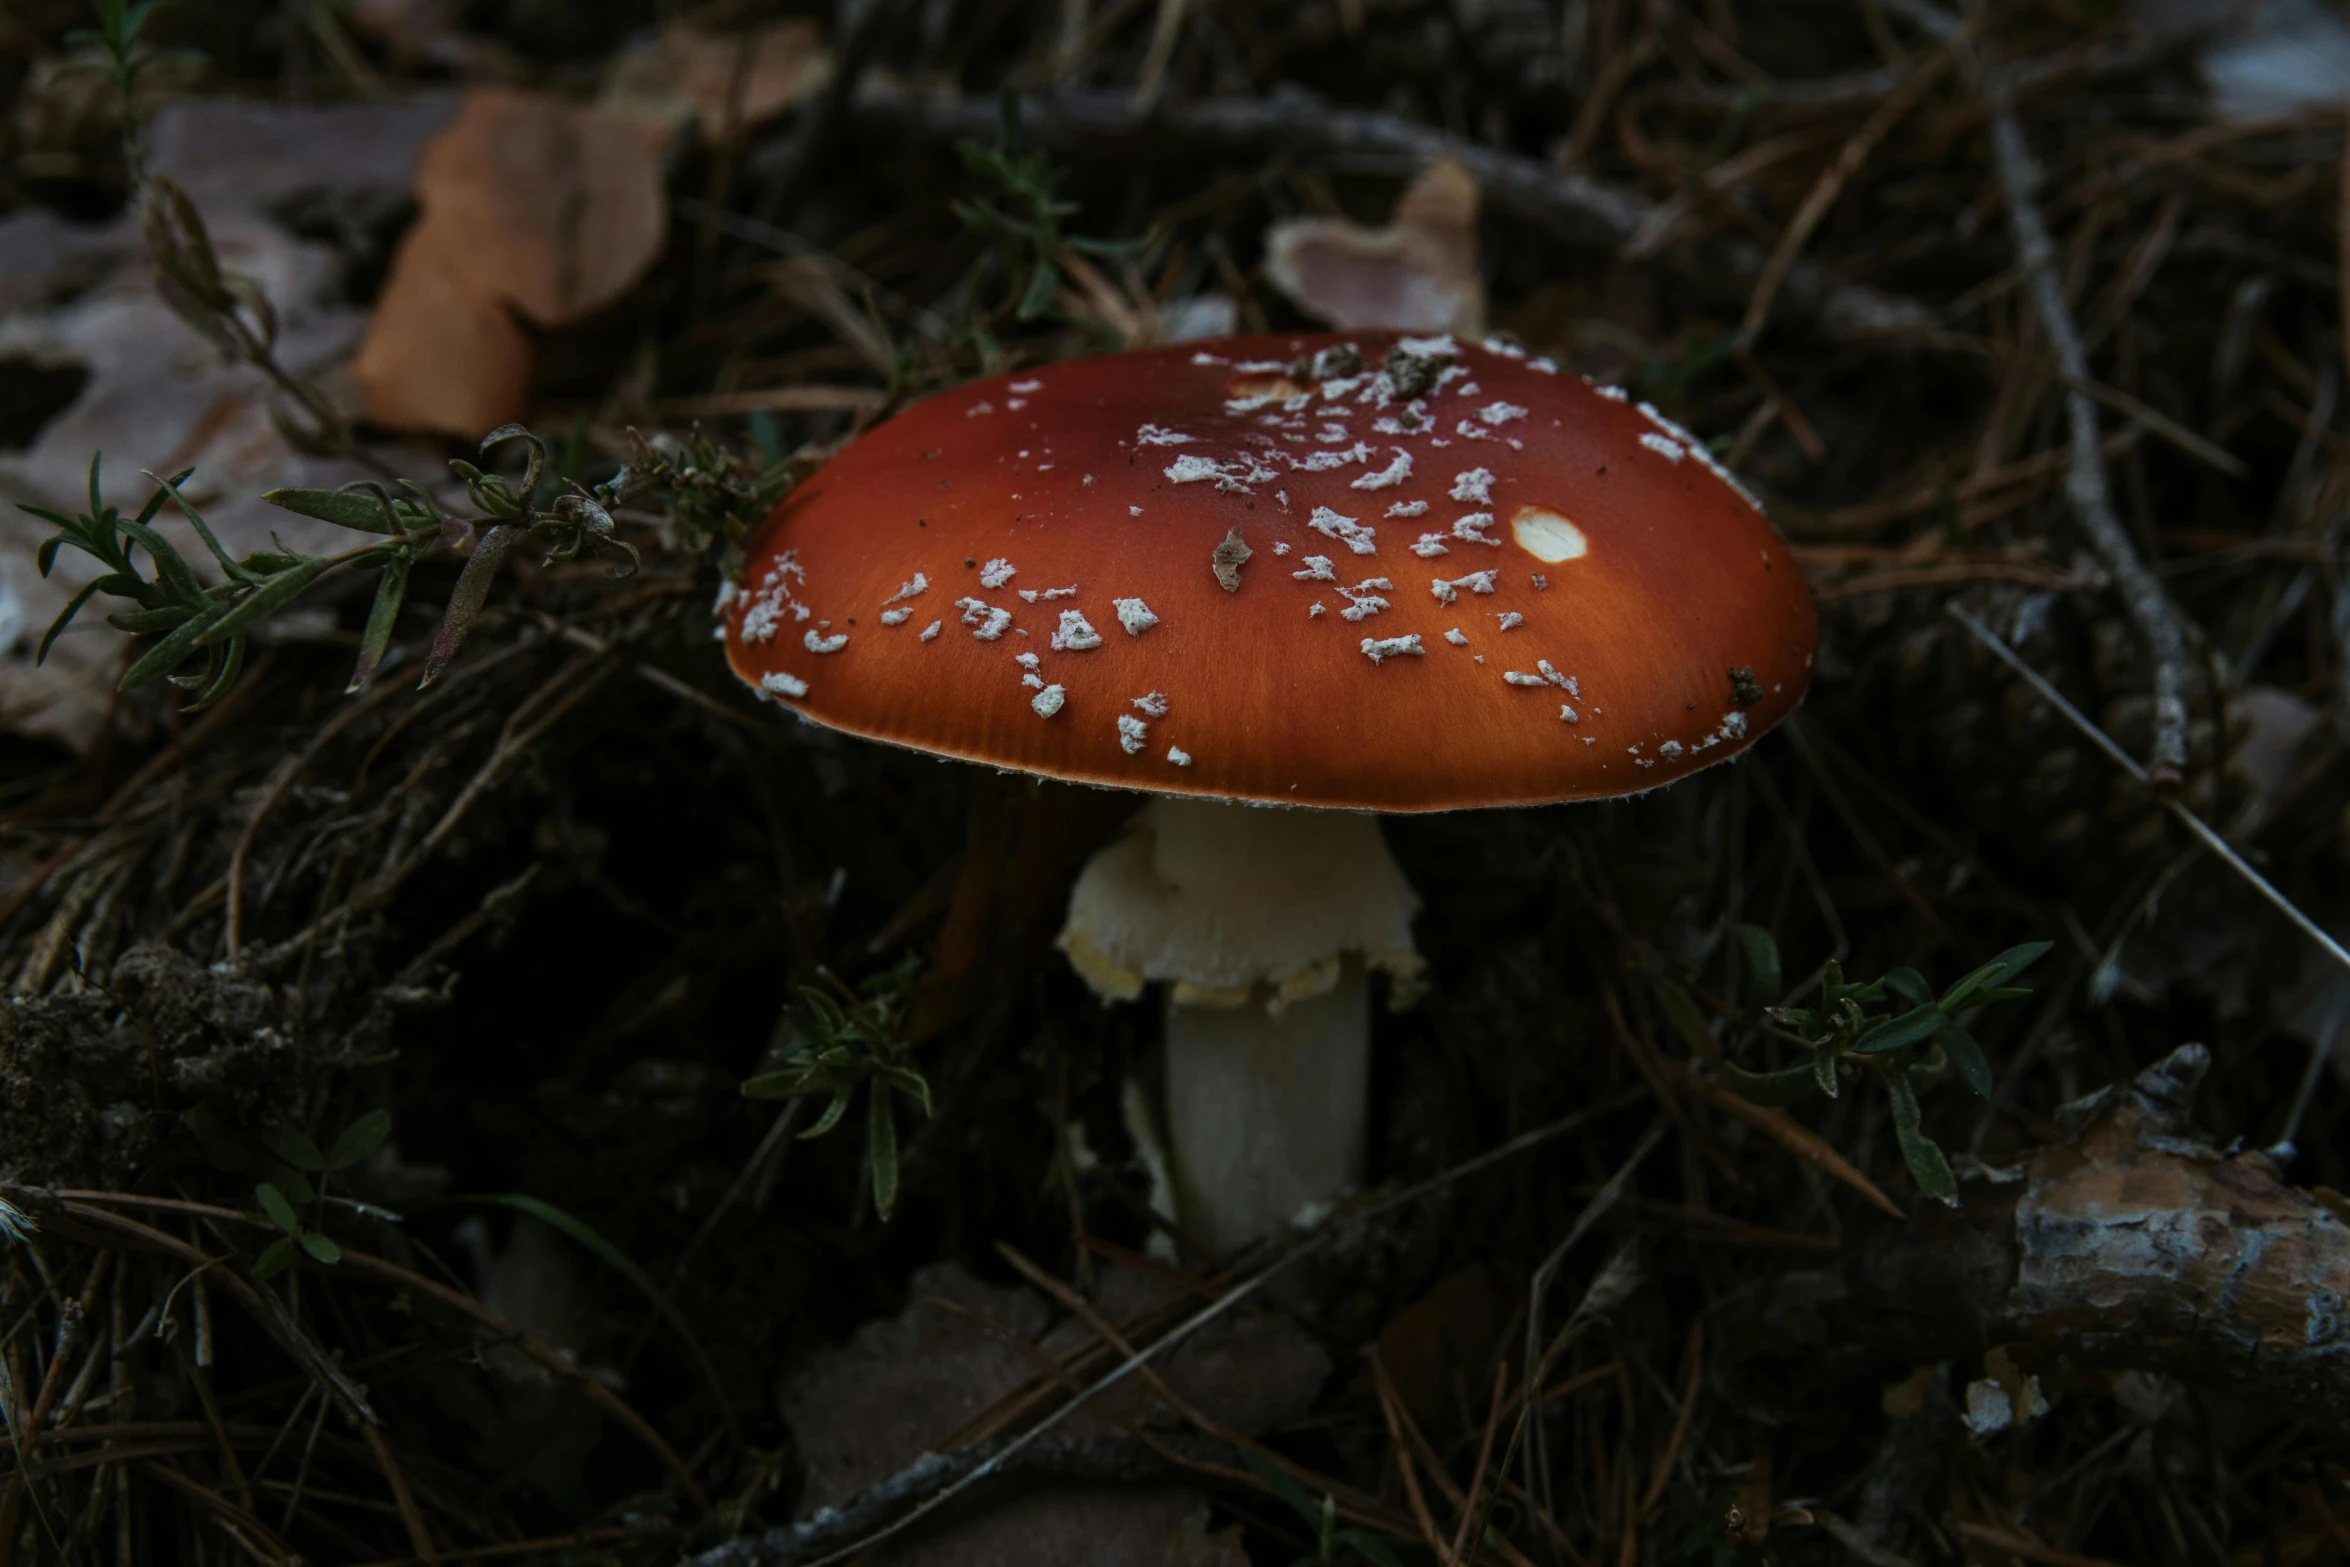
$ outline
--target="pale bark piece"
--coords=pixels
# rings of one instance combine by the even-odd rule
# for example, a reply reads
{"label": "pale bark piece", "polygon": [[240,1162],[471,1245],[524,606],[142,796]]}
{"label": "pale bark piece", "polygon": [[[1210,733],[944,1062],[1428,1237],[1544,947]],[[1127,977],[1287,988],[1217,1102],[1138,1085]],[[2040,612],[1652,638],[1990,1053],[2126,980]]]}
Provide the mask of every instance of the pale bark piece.
{"label": "pale bark piece", "polygon": [[2015,1170],[1967,1185],[1957,1211],[1927,1205],[1903,1228],[1882,1230],[1848,1249],[1847,1276],[1866,1336],[1911,1359],[1999,1346],[2025,1371],[2133,1371],[2169,1374],[2259,1398],[2332,1432],[2350,1431],[2350,1205],[2339,1193],[2291,1188],[2260,1152],[2224,1153],[2195,1138],[2186,1121],[2187,1099],[2211,1060],[2202,1046],[2186,1046],[2126,1086],[2072,1108],[2067,1118],[2083,1127],[2071,1141],[2039,1150]]}
{"label": "pale bark piece", "polygon": [[1291,219],[1271,226],[1266,239],[1266,266],[1269,279],[1306,313],[1342,330],[1370,329],[1477,334],[1483,331],[1485,307],[1476,230],[1480,194],[1475,180],[1458,160],[1441,156],[1400,197],[1388,226],[1373,229],[1340,218]]}

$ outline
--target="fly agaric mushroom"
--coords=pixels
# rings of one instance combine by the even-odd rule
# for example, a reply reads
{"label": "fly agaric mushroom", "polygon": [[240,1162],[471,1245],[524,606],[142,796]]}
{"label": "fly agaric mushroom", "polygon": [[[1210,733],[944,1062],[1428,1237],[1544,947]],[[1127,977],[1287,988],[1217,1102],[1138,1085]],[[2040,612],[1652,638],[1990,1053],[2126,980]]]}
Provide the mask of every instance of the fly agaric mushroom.
{"label": "fly agaric mushroom", "polygon": [[730,662],[743,680],[816,723],[945,756],[1151,795],[1127,833],[1088,864],[1073,894],[1061,947],[1105,1001],[1166,983],[1166,1135],[1181,1222],[1218,1250],[1260,1238],[1363,1178],[1371,969],[1387,970],[1398,993],[1416,984],[1409,888],[1370,814],[1542,803],[1646,791],[1736,753],[1785,715],[1803,694],[1817,641],[1816,613],[1790,553],[1751,495],[1689,433],[1619,389],[1595,387],[1509,345],[1366,333],[1225,340],[1066,362],[939,394],[860,438],[793,491],[751,543],[744,586],[721,597]]}

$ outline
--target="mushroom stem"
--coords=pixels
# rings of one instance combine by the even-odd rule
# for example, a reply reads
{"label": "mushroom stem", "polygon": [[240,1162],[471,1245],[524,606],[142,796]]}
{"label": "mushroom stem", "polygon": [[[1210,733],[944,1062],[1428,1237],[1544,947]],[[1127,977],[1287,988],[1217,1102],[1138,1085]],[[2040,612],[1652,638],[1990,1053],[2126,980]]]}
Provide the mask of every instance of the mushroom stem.
{"label": "mushroom stem", "polygon": [[1145,807],[1126,836],[1094,856],[1075,887],[1060,945],[1104,1000],[1137,1000],[1148,982],[1166,982],[1164,1111],[1178,1218],[1198,1239],[1219,1252],[1276,1234],[1305,1206],[1333,1198],[1364,1178],[1369,1068],[1369,968],[1385,968],[1406,1000],[1420,967],[1408,932],[1414,897],[1381,837],[1376,816],[1348,812],[1254,808],[1221,801],[1160,797]]}
{"label": "mushroom stem", "polygon": [[1188,1231],[1217,1253],[1277,1233],[1304,1209],[1360,1183],[1364,1175],[1369,1075],[1369,986],[1363,962],[1350,955],[1332,989],[1272,1013],[1263,1005],[1194,1006],[1177,999],[1171,986],[1165,1009],[1165,1109],[1177,1213]]}

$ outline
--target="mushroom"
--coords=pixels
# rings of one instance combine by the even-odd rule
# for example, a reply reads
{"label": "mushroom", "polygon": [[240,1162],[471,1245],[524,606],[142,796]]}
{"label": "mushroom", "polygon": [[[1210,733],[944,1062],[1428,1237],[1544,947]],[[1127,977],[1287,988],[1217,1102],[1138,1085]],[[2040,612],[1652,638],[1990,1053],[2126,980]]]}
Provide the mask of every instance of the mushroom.
{"label": "mushroom", "polygon": [[1689,433],[1619,389],[1596,387],[1506,343],[1361,333],[1225,340],[1084,359],[971,384],[931,398],[863,436],[797,487],[750,543],[744,582],[721,597],[729,659],[739,676],[806,719],[949,757],[1150,795],[1126,833],[1089,862],[1075,887],[1060,946],[1105,1002],[1166,985],[1166,1133],[1178,1214],[1187,1230],[1218,1251],[1263,1238],[1364,1178],[1371,973],[1384,970],[1397,1003],[1419,987],[1410,891],[1373,815],[1541,803],[1643,792],[1737,753],[1794,707],[1808,682],[1818,622],[1793,557],[1752,496]]}

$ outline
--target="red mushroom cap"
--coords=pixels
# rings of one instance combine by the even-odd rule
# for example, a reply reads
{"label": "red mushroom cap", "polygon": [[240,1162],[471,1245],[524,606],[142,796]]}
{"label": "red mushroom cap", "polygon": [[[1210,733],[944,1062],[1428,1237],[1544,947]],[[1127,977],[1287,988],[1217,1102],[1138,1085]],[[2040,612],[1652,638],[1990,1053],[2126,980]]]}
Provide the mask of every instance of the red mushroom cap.
{"label": "red mushroom cap", "polygon": [[1817,641],[1816,613],[1790,552],[1754,501],[1697,441],[1650,408],[1505,346],[1361,333],[1231,339],[1085,359],[971,384],[929,399],[858,439],[792,492],[751,541],[743,587],[726,604],[728,657],[739,676],[817,723],[947,756],[1106,786],[1300,805],[1405,812],[1609,796],[1648,789],[1736,752],[1789,711],[1804,691]]}

